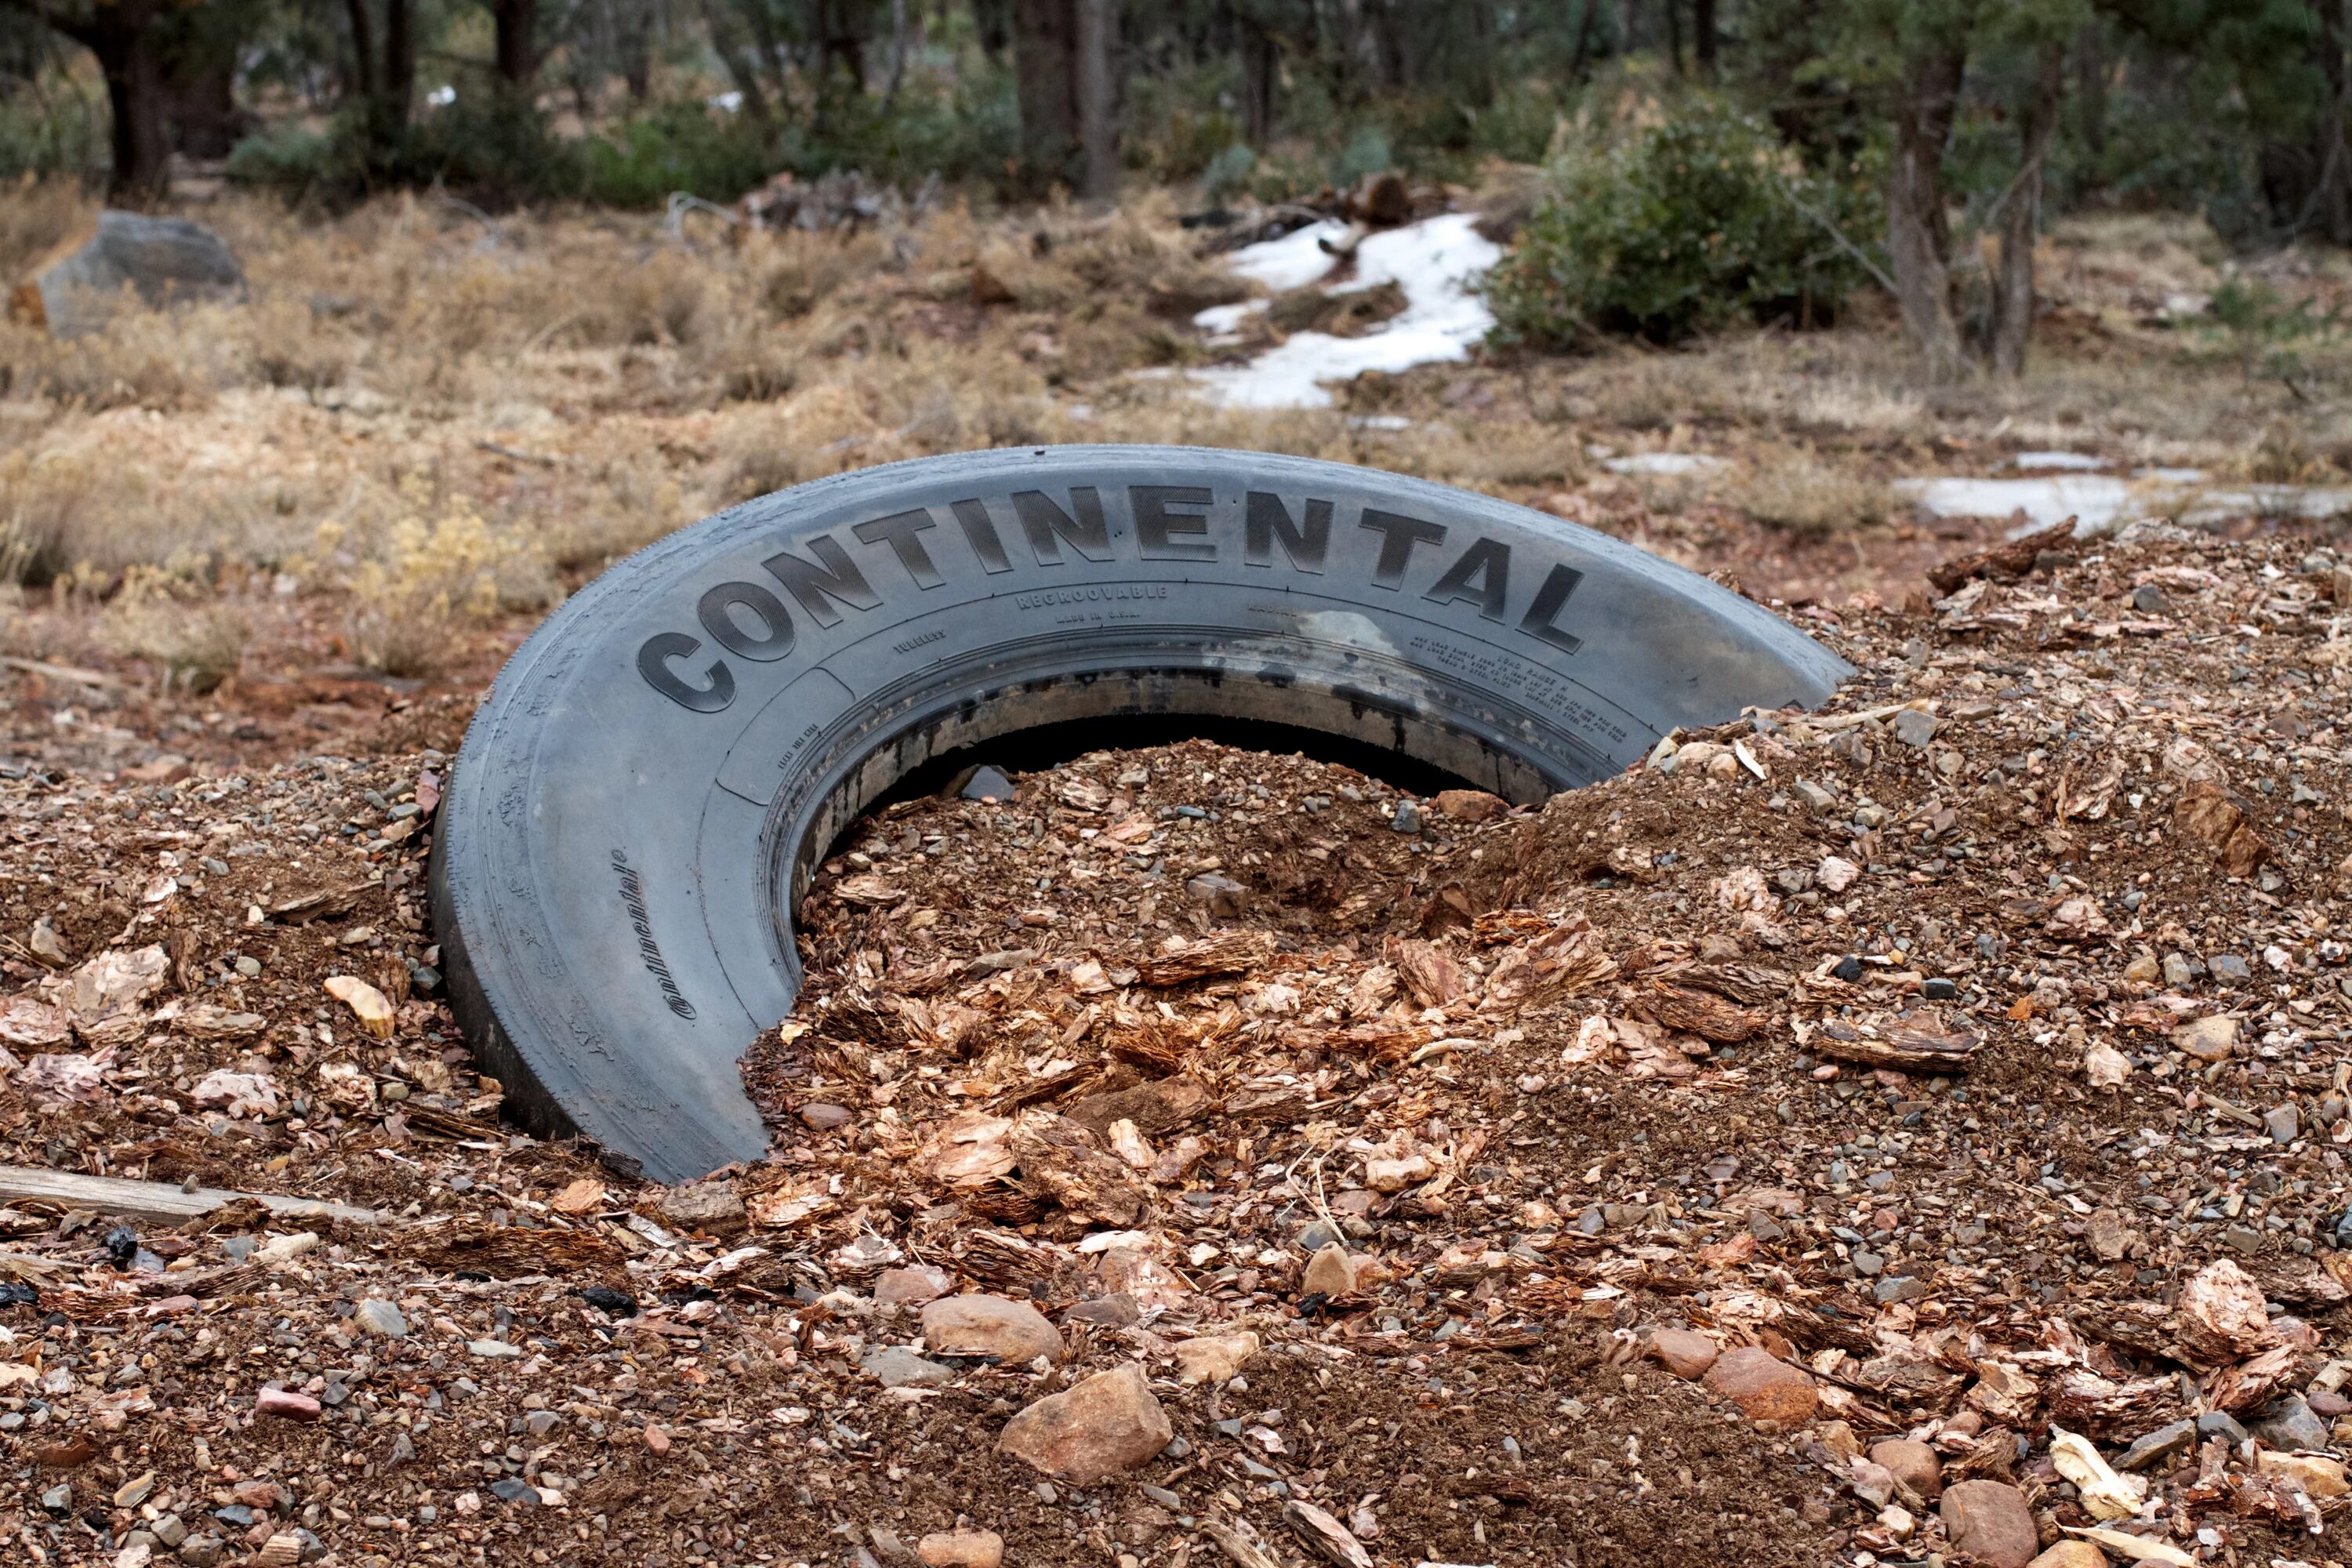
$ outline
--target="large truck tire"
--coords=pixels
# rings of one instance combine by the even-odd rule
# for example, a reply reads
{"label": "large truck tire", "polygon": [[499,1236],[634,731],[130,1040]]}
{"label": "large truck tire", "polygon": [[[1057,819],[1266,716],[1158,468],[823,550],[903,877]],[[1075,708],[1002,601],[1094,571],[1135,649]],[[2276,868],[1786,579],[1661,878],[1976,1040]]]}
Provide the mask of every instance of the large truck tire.
{"label": "large truck tire", "polygon": [[1598,532],[1452,488],[1326,462],[1228,450],[1109,446],[1000,450],[898,463],[801,486],[716,514],[614,565],[562,606],[513,655],[470,727],[440,807],[431,872],[435,918],[457,1019],[522,1124],[542,1136],[587,1135],[655,1181],[681,1181],[761,1153],[767,1138],[737,1074],[741,1050],[790,1012],[799,978],[792,917],[810,874],[839,831],[909,768],[1005,732],[1057,721],[1139,713],[1268,721],[1391,748],[1514,800],[1530,801],[1622,770],[1668,731],[1825,698],[1851,670],[1838,657],[1738,594]]}

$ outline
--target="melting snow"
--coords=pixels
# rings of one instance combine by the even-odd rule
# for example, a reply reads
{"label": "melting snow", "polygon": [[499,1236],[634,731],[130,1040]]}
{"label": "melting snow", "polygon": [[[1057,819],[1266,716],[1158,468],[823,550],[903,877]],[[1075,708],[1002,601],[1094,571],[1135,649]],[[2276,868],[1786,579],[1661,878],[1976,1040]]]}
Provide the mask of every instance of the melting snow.
{"label": "melting snow", "polygon": [[2091,456],[2065,451],[2029,451],[2017,454],[2011,461],[2011,467],[2020,470],[2065,470],[2097,473],[2110,466],[2105,459]]}
{"label": "melting snow", "polygon": [[2021,479],[1931,478],[1896,480],[1895,488],[1937,516],[2008,517],[2021,513],[2025,521],[2015,533],[2044,529],[2074,516],[2078,538],[2105,534],[2136,520],[2167,516],[2193,526],[2247,515],[2325,519],[2352,510],[2352,490],[2271,484],[2222,491],[2199,489],[2207,475],[2194,468],[2152,468],[2137,470],[2131,479],[2108,475],[2078,473]]}
{"label": "melting snow", "polygon": [[[1321,408],[1333,403],[1323,383],[1348,380],[1370,371],[1397,373],[1423,363],[1461,361],[1494,325],[1494,318],[1475,291],[1475,284],[1500,258],[1500,248],[1475,232],[1475,215],[1450,213],[1367,237],[1358,247],[1353,278],[1330,287],[1332,293],[1357,292],[1393,280],[1407,301],[1402,312],[1350,340],[1319,332],[1299,332],[1245,365],[1192,372],[1209,397],[1229,407]],[[1304,287],[1326,277],[1338,264],[1318,244],[1346,233],[1344,226],[1327,222],[1239,250],[1229,262],[1235,273],[1276,289]],[[1242,316],[1228,305],[1200,313],[1194,322],[1212,333],[1232,332]]]}
{"label": "melting snow", "polygon": [[1670,477],[1688,477],[1712,472],[1725,467],[1722,459],[1701,454],[1665,452],[1654,452],[1608,458],[1601,465],[1609,470],[1620,474]]}

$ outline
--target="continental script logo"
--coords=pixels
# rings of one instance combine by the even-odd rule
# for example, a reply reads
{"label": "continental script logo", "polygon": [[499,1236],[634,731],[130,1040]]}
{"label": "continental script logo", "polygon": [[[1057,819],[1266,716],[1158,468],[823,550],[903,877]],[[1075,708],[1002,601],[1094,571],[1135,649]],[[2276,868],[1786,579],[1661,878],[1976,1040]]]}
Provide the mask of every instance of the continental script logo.
{"label": "continental script logo", "polygon": [[612,853],[612,868],[619,876],[620,890],[646,971],[655,978],[670,1011],[686,1021],[697,1019],[697,1010],[680,991],[655,940],[638,872],[628,863],[623,851],[615,847]]}

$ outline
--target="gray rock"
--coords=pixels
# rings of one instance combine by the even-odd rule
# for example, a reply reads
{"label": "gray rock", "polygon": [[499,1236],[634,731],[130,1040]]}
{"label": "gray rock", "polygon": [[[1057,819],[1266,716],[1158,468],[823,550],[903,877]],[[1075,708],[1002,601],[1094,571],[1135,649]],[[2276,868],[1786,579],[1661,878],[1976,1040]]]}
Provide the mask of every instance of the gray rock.
{"label": "gray rock", "polygon": [[37,302],[41,322],[57,337],[69,337],[101,329],[123,306],[127,291],[149,308],[210,300],[242,300],[246,280],[237,258],[219,234],[190,220],[108,210],[100,212],[95,235],[84,246],[52,263],[16,295],[19,307]]}
{"label": "gray rock", "polygon": [[2166,984],[2175,989],[2186,988],[2193,983],[2195,976],[2187,959],[2178,952],[2165,954],[2162,963],[2162,971]]}
{"label": "gray rock", "polygon": [[1895,738],[1903,743],[1916,749],[1925,749],[1937,733],[1938,724],[1934,716],[1916,709],[1906,709],[1894,715],[1891,726]]}
{"label": "gray rock", "polygon": [[928,1360],[904,1346],[887,1348],[869,1353],[860,1363],[863,1370],[887,1387],[935,1386],[952,1381],[957,1374],[952,1368]]}
{"label": "gray rock", "polygon": [[176,1513],[163,1515],[153,1522],[152,1530],[157,1541],[168,1550],[179,1548],[187,1538],[187,1527]]}
{"label": "gray rock", "polygon": [[1418,804],[1410,798],[1401,797],[1396,804],[1391,821],[1392,830],[1402,834],[1416,834],[1422,830],[1423,819],[1422,811]]}
{"label": "gray rock", "polygon": [[2227,1412],[2210,1412],[2195,1418],[2196,1432],[2200,1441],[2219,1436],[2233,1447],[2248,1440],[2249,1433]]}
{"label": "gray rock", "polygon": [[2282,1145],[2293,1142],[2300,1134],[2300,1124],[2297,1108],[2291,1102],[2272,1109],[2264,1115],[2264,1126],[2273,1142]]}
{"label": "gray rock", "polygon": [[1851,1260],[1857,1273],[1864,1278],[1874,1278],[1882,1273],[1885,1266],[1885,1259],[1881,1256],[1859,1248],[1851,1253]]}
{"label": "gray rock", "polygon": [[40,1495],[40,1506],[46,1510],[55,1513],[62,1513],[70,1509],[72,1502],[72,1492],[69,1483],[61,1482],[43,1491]]}
{"label": "gray rock", "polygon": [[976,801],[1010,802],[1015,798],[1014,786],[1006,775],[994,766],[983,765],[976,770],[961,792],[962,798]]}
{"label": "gray rock", "polygon": [[507,1503],[536,1507],[541,1501],[537,1488],[517,1477],[507,1477],[492,1482],[489,1489],[493,1495]]}
{"label": "gray rock", "polygon": [[1346,1237],[1328,1221],[1318,1220],[1307,1226],[1299,1234],[1298,1244],[1302,1250],[1310,1255],[1325,1247],[1343,1243]]}
{"label": "gray rock", "polygon": [[2215,980],[2229,983],[2242,983],[2252,979],[2251,968],[2243,958],[2233,954],[2219,954],[2209,960],[2209,970]]}
{"label": "gray rock", "polygon": [[525,1426],[532,1436],[545,1436],[561,1424],[562,1418],[558,1413],[551,1410],[541,1409],[531,1411],[525,1416]]}
{"label": "gray rock", "polygon": [[2168,605],[2160,587],[2154,584],[2144,584],[2135,589],[2131,596],[2132,608],[2142,614],[2156,615],[2164,613]]}
{"label": "gray rock", "polygon": [[1833,809],[1838,799],[1833,792],[1811,781],[1799,780],[1794,786],[1795,792],[1811,812],[1821,813]]}
{"label": "gray rock", "polygon": [[226,1550],[225,1542],[216,1535],[207,1533],[188,1539],[178,1550],[178,1557],[191,1568],[213,1568],[222,1561]]}
{"label": "gray rock", "polygon": [[1050,1362],[1059,1362],[1066,1351],[1061,1334],[1034,1305],[1000,1297],[978,1293],[940,1299],[923,1306],[920,1320],[926,1343],[935,1355],[965,1358],[985,1358],[1025,1367],[1041,1355]]}
{"label": "gray rock", "polygon": [[726,1237],[744,1231],[748,1223],[744,1203],[731,1184],[724,1181],[709,1181],[673,1189],[663,1197],[658,1209],[663,1220],[675,1228]]}
{"label": "gray rock", "polygon": [[2137,1438],[2115,1462],[2116,1468],[2126,1471],[2139,1470],[2188,1453],[2197,1443],[2197,1424],[2191,1420],[2182,1418]]}
{"label": "gray rock", "polygon": [[1916,1276],[1882,1278],[1874,1288],[1874,1297],[1882,1304],[1895,1304],[1920,1299],[1929,1294],[1931,1289],[1926,1280]]}
{"label": "gray rock", "polygon": [[2327,1422],[2312,1410],[2301,1395],[2288,1395],[2264,1407],[2251,1428],[2252,1435],[2266,1447],[2286,1451],[2324,1451],[2329,1447],[2330,1428]]}
{"label": "gray rock", "polygon": [[353,1313],[353,1321],[367,1331],[391,1339],[401,1339],[409,1331],[404,1317],[395,1304],[383,1299],[370,1297],[358,1303]]}

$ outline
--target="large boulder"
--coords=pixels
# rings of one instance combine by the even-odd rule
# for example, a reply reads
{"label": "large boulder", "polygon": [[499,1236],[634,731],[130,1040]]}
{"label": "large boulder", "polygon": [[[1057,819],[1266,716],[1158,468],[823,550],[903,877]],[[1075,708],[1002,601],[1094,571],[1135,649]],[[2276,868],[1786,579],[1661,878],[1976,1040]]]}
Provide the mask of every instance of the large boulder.
{"label": "large boulder", "polygon": [[240,263],[221,235],[185,218],[150,216],[110,209],[100,212],[95,234],[81,244],[58,251],[13,292],[9,313],[62,337],[100,330],[124,304],[126,289],[146,306],[159,308],[177,303],[244,299],[247,282]]}
{"label": "large boulder", "polygon": [[1165,1447],[1173,1436],[1171,1425],[1150,1389],[1143,1369],[1131,1363],[1089,1377],[1064,1392],[1038,1400],[1013,1415],[1000,1435],[997,1449],[1079,1487],[1091,1487],[1108,1478],[1139,1468]]}

